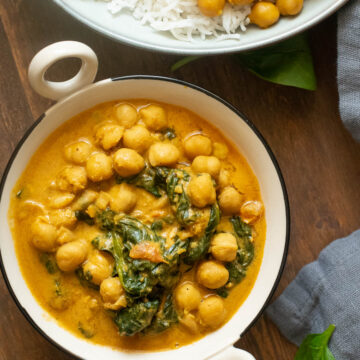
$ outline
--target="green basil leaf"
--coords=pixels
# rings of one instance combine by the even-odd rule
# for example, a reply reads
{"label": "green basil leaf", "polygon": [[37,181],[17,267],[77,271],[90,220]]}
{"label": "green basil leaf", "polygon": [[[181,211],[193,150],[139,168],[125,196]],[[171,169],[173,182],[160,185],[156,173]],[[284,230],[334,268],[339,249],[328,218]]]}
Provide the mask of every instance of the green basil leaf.
{"label": "green basil leaf", "polygon": [[306,337],[300,346],[295,356],[295,360],[335,360],[335,358],[328,348],[327,345],[330,339],[335,328],[335,325],[331,324],[323,333],[319,334],[311,334]]}
{"label": "green basil leaf", "polygon": [[270,82],[283,85],[296,87],[308,90],[316,90],[316,78],[311,53],[306,34],[301,34],[269,47],[241,53],[235,55],[242,65],[257,76]]}

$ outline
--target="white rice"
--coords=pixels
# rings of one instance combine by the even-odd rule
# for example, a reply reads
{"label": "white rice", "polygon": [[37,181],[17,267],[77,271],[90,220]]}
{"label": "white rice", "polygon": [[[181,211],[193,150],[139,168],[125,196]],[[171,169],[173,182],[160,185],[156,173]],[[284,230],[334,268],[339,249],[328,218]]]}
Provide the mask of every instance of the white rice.
{"label": "white rice", "polygon": [[232,6],[226,2],[222,15],[217,17],[211,18],[203,15],[200,11],[197,5],[197,0],[102,0],[108,2],[108,9],[114,15],[126,10],[130,11],[135,19],[139,20],[142,25],[148,24],[154,29],[160,31],[169,31],[176,39],[184,41],[195,41],[198,39],[215,38],[216,40],[231,39],[238,39],[242,36],[240,33],[245,31],[249,22],[248,15],[250,13],[251,5]]}

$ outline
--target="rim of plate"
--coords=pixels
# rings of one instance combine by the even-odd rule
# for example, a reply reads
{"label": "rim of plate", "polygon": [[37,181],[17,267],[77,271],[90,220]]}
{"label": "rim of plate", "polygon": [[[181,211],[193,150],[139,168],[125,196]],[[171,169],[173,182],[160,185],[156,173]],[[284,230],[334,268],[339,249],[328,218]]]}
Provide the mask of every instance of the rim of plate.
{"label": "rim of plate", "polygon": [[69,6],[62,0],[52,0],[56,4],[69,14],[79,21],[97,32],[102,34],[107,37],[134,47],[153,51],[179,55],[210,55],[240,52],[257,49],[271,45],[291,37],[306,30],[320,22],[334,13],[346,3],[350,0],[337,0],[320,14],[297,26],[287,31],[285,31],[277,35],[266,39],[254,41],[253,43],[232,45],[220,48],[213,48],[195,49],[181,48],[181,42],[179,41],[179,47],[162,45],[151,44],[145,41],[136,40],[105,28],[87,19],[80,13]]}
{"label": "rim of plate", "polygon": [[[282,191],[286,217],[285,223],[286,228],[284,249],[281,262],[276,279],[268,295],[265,299],[263,305],[257,314],[242,333],[238,335],[240,339],[254,324],[262,314],[270,301],[280,281],[286,262],[290,240],[290,211],[288,195],[284,179],[280,168],[275,156],[270,147],[261,133],[256,127],[243,113],[228,102],[217,95],[203,88],[185,81],[167,77],[148,75],[135,75],[131,76],[115,77],[107,79],[112,81],[133,80],[154,80],[170,82],[180,85],[189,87],[206,95],[218,101],[235,113],[240,119],[248,125],[261,142],[267,152],[272,163],[276,171],[281,187]],[[22,306],[10,284],[3,261],[0,245],[0,269],[9,292],[18,308],[34,329],[50,343],[65,353],[69,354],[76,359],[83,359],[76,355],[62,345],[46,334],[30,315]],[[0,204],[2,198],[7,176],[16,158],[19,151],[24,143],[30,135],[46,116],[46,111],[26,130],[24,135],[17,144],[13,151],[1,177],[0,188]],[[47,110],[51,109],[55,104]]]}

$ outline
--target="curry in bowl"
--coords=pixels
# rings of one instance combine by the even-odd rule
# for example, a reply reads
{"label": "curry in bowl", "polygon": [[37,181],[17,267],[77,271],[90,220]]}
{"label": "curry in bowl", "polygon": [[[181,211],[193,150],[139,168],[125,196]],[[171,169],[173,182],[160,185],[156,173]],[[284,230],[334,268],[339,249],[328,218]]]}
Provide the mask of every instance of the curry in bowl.
{"label": "curry in bowl", "polygon": [[59,324],[75,334],[97,343],[125,350],[153,351],[176,348],[195,341],[226,323],[246,298],[254,285],[262,260],[266,231],[264,211],[258,182],[249,165],[235,147],[213,126],[195,114],[181,107],[144,100],[130,100],[101,104],[70,119],[47,138],[34,155],[13,189],[9,214],[9,220],[22,273],[32,293],[41,305]]}

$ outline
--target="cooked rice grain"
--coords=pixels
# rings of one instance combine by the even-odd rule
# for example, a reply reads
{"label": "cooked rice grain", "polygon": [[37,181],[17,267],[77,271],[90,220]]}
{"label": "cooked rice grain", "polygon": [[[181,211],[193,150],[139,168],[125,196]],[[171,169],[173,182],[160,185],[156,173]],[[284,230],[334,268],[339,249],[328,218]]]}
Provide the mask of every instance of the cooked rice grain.
{"label": "cooked rice grain", "polygon": [[197,0],[102,0],[108,2],[108,9],[113,14],[117,14],[125,10],[130,11],[134,17],[144,25],[148,24],[154,29],[160,31],[169,31],[176,39],[184,41],[195,41],[199,39],[214,38],[217,40],[232,39],[238,39],[242,36],[240,33],[245,31],[249,21],[248,17],[251,7],[250,5],[232,6],[227,3],[224,8],[222,16],[211,18],[203,15],[200,11],[197,5]]}

